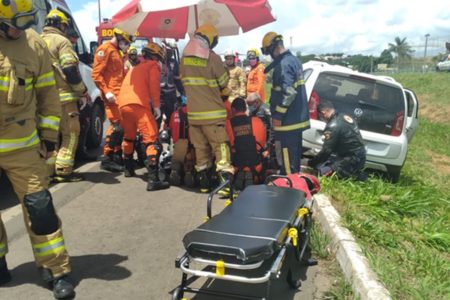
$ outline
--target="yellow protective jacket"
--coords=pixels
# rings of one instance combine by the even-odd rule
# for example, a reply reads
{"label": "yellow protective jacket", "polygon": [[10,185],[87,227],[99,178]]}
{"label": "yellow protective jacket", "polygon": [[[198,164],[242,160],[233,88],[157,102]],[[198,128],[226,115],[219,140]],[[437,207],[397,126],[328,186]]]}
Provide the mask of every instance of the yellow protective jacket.
{"label": "yellow protective jacket", "polygon": [[58,92],[56,88],[52,62],[46,44],[39,35],[33,29],[27,29],[18,40],[10,40],[0,37],[0,156],[12,152],[39,146],[39,138],[54,142],[57,140],[61,110]]}
{"label": "yellow protective jacket", "polygon": [[210,50],[208,58],[202,58],[194,56],[187,56],[183,55],[180,68],[183,86],[184,86],[187,99],[187,107],[189,124],[196,125],[201,125],[221,123],[225,122],[227,115],[226,109],[221,97],[221,90],[227,89],[228,82],[229,78],[228,73],[224,67],[220,56]]}
{"label": "yellow protective jacket", "polygon": [[227,67],[229,74],[230,79],[229,80],[228,87],[230,91],[229,101],[233,101],[236,97],[241,97],[245,98],[246,96],[246,85],[245,76],[246,78],[244,71],[238,66],[235,66],[231,67]]}
{"label": "yellow protective jacket", "polygon": [[61,103],[65,103],[78,100],[85,92],[86,88],[83,82],[76,84],[69,84],[62,70],[67,67],[74,65],[78,67],[79,61],[77,54],[73,49],[71,43],[59,29],[47,25],[43,30],[42,36],[48,47],[52,59],[56,82],[58,89]]}

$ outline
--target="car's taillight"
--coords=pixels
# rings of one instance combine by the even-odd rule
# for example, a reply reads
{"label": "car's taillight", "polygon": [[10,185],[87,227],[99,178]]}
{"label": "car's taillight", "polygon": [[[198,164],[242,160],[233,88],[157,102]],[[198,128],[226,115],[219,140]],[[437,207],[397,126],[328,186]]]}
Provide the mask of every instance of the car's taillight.
{"label": "car's taillight", "polygon": [[312,91],[309,102],[308,107],[309,105],[309,113],[310,119],[314,119],[317,120],[318,118],[318,107],[320,103],[320,98],[316,91]]}
{"label": "car's taillight", "polygon": [[402,132],[403,128],[404,121],[405,115],[405,111],[403,110],[397,113],[394,121],[394,125],[391,131],[391,135],[394,136],[400,136]]}

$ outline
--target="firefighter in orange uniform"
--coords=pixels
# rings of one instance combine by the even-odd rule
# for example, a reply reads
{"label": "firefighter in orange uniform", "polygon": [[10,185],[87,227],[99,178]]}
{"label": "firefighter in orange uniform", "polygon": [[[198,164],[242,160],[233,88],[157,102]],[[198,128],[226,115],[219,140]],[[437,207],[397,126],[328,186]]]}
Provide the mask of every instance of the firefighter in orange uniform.
{"label": "firefighter in orange uniform", "polygon": [[247,51],[247,58],[251,67],[250,71],[247,78],[247,95],[250,95],[252,93],[258,93],[262,101],[265,102],[266,100],[265,86],[266,78],[264,71],[265,67],[260,61],[260,55],[259,50],[255,48],[252,48]]}
{"label": "firefighter in orange uniform", "polygon": [[[12,0],[0,2],[0,72],[0,170],[8,177],[21,204],[26,228],[29,235],[36,264],[44,280],[48,282],[53,289],[55,299],[66,299],[75,295],[74,287],[67,279],[67,274],[71,271],[61,227],[61,222],[54,208],[52,197],[48,189],[47,172],[44,159],[48,159],[55,148],[59,127],[61,107],[50,56],[46,44],[34,30],[28,28],[37,23],[36,11],[31,0]],[[3,223],[0,219],[0,285],[5,284],[12,279],[6,263],[6,255],[8,251],[6,231]]]}
{"label": "firefighter in orange uniform", "polygon": [[149,42],[142,51],[145,60],[138,65],[129,70],[125,78],[119,93],[118,102],[120,112],[123,118],[122,123],[124,130],[123,150],[124,154],[125,172],[125,176],[129,177],[134,175],[134,162],[133,158],[134,148],[137,132],[138,129],[142,137],[142,141],[146,147],[146,156],[145,165],[148,170],[148,181],[147,190],[150,191],[164,189],[169,187],[168,182],[162,182],[159,178],[159,158],[162,150],[162,146],[158,141],[158,130],[156,120],[161,117],[160,102],[160,83],[161,69],[157,59],[160,63],[165,60],[165,53],[163,49],[155,43]]}
{"label": "firefighter in orange uniform", "polygon": [[220,57],[212,50],[218,43],[218,30],[210,24],[204,24],[197,29],[193,37],[188,43],[184,50],[181,65],[181,75],[187,98],[187,107],[190,139],[195,148],[196,164],[201,192],[208,192],[211,187],[210,180],[214,156],[217,169],[221,182],[231,177],[233,169],[230,163],[230,152],[228,144],[228,138],[225,128],[227,113],[223,100],[227,100],[230,91],[227,87],[229,78],[228,73],[224,67]]}
{"label": "firefighter in orange uniform", "polygon": [[117,103],[117,99],[122,83],[124,76],[124,63],[121,51],[126,52],[133,40],[133,36],[125,32],[118,28],[114,28],[114,37],[108,42],[99,46],[95,54],[92,73],[92,78],[101,92],[104,101],[106,116],[110,122],[110,126],[107,130],[103,154],[104,156],[101,165],[103,169],[114,172],[119,172],[123,171],[123,165],[121,145],[123,137],[123,129],[120,124],[121,120],[120,112]]}
{"label": "firefighter in orange uniform", "polygon": [[232,161],[236,174],[234,182],[235,186],[238,190],[242,190],[247,186],[261,181],[262,177],[262,159],[264,148],[267,142],[266,128],[261,119],[255,116],[251,117],[246,114],[247,107],[246,102],[243,98],[237,97],[231,105],[232,115],[230,122],[227,122],[227,131],[232,149]]}

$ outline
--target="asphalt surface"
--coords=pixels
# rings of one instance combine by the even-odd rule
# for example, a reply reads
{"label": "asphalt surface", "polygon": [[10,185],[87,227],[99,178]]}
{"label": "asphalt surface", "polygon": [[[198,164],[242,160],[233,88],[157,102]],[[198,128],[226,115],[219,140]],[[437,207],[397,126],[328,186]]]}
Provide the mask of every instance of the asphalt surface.
{"label": "asphalt surface", "polygon": [[[182,239],[185,233],[193,229],[202,223],[206,214],[206,195],[174,187],[163,191],[149,192],[145,191],[146,179],[144,169],[137,170],[137,177],[127,179],[121,174],[105,172],[99,169],[99,162],[94,162],[81,166],[81,172],[87,177],[84,182],[59,184],[51,188],[55,205],[62,220],[67,249],[71,257],[72,269],[72,280],[76,286],[77,299],[170,299],[170,292],[181,282],[181,271],[175,267],[174,260],[183,250]],[[4,178],[0,183],[0,208],[8,235],[9,249],[7,259],[13,278],[12,282],[0,288],[0,299],[52,299],[51,292],[44,287],[36,270],[28,236],[25,230],[20,209],[10,189],[5,187]],[[303,283],[298,291],[292,290],[283,279],[275,281],[271,288],[270,299],[321,299],[324,291],[329,290],[334,279],[330,277],[327,265],[319,262],[318,266],[301,269]],[[194,286],[243,294],[264,295],[264,285],[244,285],[221,281],[213,281],[197,280]],[[210,296],[197,296],[186,294],[187,299],[224,299]],[[217,214],[223,207],[221,199],[215,203],[214,210]]]}

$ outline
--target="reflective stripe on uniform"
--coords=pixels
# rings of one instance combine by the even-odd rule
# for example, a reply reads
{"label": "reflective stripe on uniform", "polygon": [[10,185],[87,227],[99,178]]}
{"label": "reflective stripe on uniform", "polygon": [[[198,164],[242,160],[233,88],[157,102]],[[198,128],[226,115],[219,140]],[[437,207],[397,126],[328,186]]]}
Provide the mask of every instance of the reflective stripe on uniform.
{"label": "reflective stripe on uniform", "polygon": [[282,113],[286,113],[287,111],[287,107],[278,106],[278,104],[275,109],[276,112]]}
{"label": "reflective stripe on uniform", "polygon": [[203,112],[188,112],[188,118],[191,120],[205,120],[218,119],[225,118],[227,117],[227,113],[225,109],[221,110],[219,110]]}
{"label": "reflective stripe on uniform", "polygon": [[227,82],[228,82],[229,78],[228,72],[225,72],[224,74],[220,76],[217,80],[218,84],[223,87]]}
{"label": "reflective stripe on uniform", "polygon": [[289,152],[288,148],[283,148],[282,152],[284,168],[286,173],[286,175],[290,175],[291,173],[290,160],[289,156]]}
{"label": "reflective stripe on uniform", "polygon": [[65,246],[64,239],[62,236],[49,241],[38,244],[34,244],[32,245],[35,256],[39,257],[51,255],[55,255],[64,251],[65,251]]}
{"label": "reflective stripe on uniform", "polygon": [[61,103],[62,102],[66,102],[69,101],[76,100],[78,99],[77,95],[74,93],[70,93],[70,92],[68,93],[61,93],[59,94],[60,98]]}
{"label": "reflective stripe on uniform", "polygon": [[[10,83],[10,77],[0,77],[0,91],[5,91],[6,93],[9,89]],[[26,78],[25,81],[25,90],[28,91],[32,89],[33,87],[33,78]]]}
{"label": "reflective stripe on uniform", "polygon": [[310,125],[310,121],[308,120],[303,122],[289,125],[281,126],[274,126],[274,131],[289,131],[296,130],[308,127]]}
{"label": "reflective stripe on uniform", "polygon": [[184,77],[182,80],[183,85],[186,86],[208,86],[213,88],[214,87],[218,87],[218,84],[216,80],[214,79],[207,79],[203,77]]}
{"label": "reflective stripe on uniform", "polygon": [[77,63],[76,59],[74,58],[72,54],[66,53],[68,54],[61,54],[59,63],[62,67],[63,66],[67,64],[73,64]]}
{"label": "reflective stripe on uniform", "polygon": [[37,131],[38,130],[34,130],[32,134],[26,137],[13,139],[0,139],[0,153],[4,153],[28,147],[30,147],[39,143],[39,137]]}
{"label": "reflective stripe on uniform", "polygon": [[8,77],[2,77],[4,76],[0,77],[0,91],[7,91],[9,90],[10,78]]}
{"label": "reflective stripe on uniform", "polygon": [[207,66],[207,60],[205,59],[200,58],[196,57],[184,57],[183,60],[183,64],[187,66],[205,67]]}
{"label": "reflective stripe on uniform", "polygon": [[34,87],[38,88],[55,85],[56,83],[53,71],[50,71],[50,72],[43,74],[37,78],[37,82],[36,80]]}
{"label": "reflective stripe on uniform", "polygon": [[49,116],[45,117],[41,115],[39,115],[39,128],[55,130],[57,131],[59,130],[60,118],[55,116]]}
{"label": "reflective stripe on uniform", "polygon": [[[297,87],[302,85],[306,82],[302,79],[298,80],[293,84],[294,89],[295,88],[297,88]],[[271,88],[275,91],[282,91],[282,90],[281,86],[274,86]]]}
{"label": "reflective stripe on uniform", "polygon": [[0,258],[5,256],[7,253],[7,249],[8,251],[6,244],[0,243]]}

